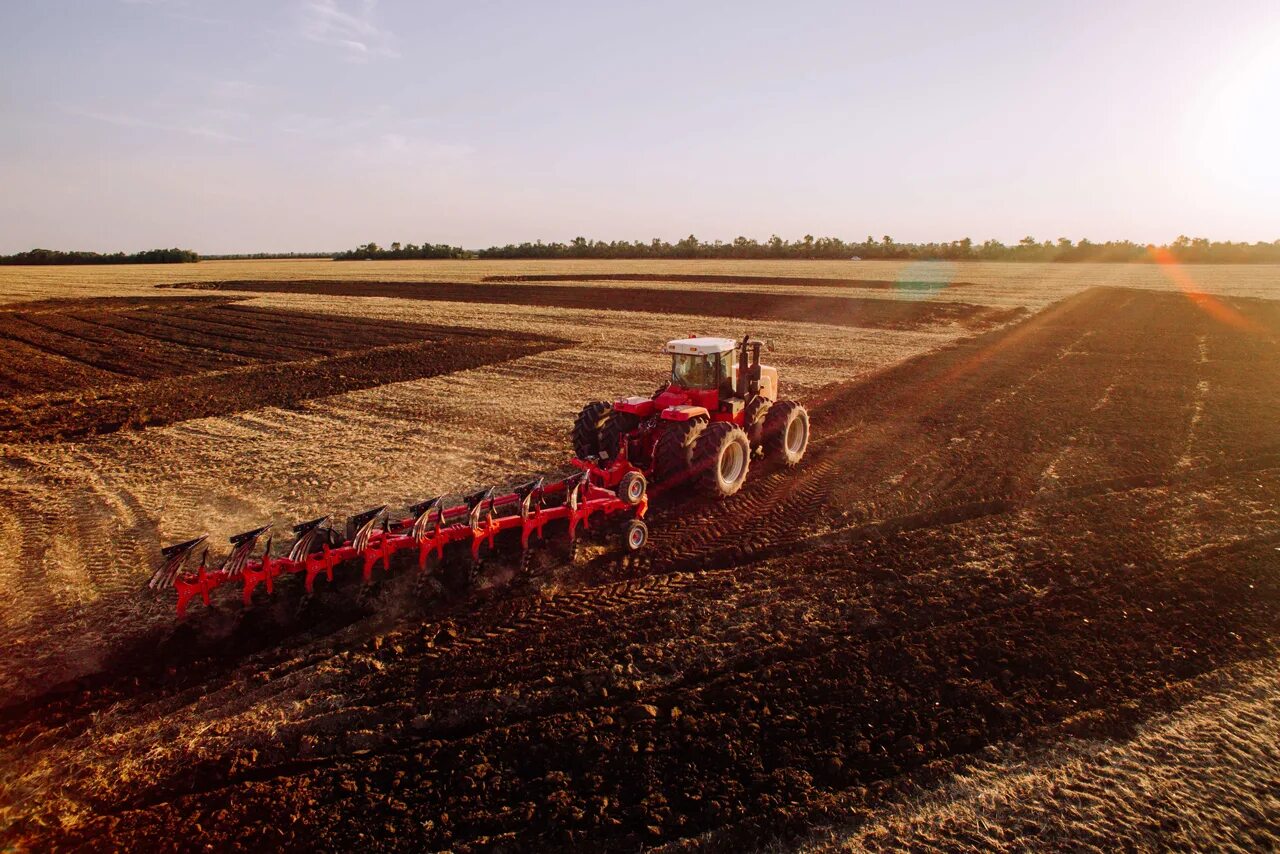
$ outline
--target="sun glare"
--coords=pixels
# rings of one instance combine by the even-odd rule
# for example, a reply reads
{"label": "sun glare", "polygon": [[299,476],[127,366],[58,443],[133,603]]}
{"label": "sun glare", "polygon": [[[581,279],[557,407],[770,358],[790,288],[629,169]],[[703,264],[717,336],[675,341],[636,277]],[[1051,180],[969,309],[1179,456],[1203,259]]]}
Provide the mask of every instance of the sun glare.
{"label": "sun glare", "polygon": [[1209,316],[1228,326],[1247,332],[1262,333],[1263,329],[1257,322],[1248,318],[1219,298],[1202,290],[1196,283],[1188,272],[1167,249],[1152,247],[1151,254],[1153,259],[1168,278],[1198,307]]}
{"label": "sun glare", "polygon": [[1206,91],[1203,108],[1193,116],[1198,140],[1197,155],[1207,174],[1225,182],[1257,189],[1280,190],[1280,160],[1275,156],[1280,143],[1280,110],[1275,109],[1280,94],[1280,32],[1236,52],[1236,60],[1210,83]]}

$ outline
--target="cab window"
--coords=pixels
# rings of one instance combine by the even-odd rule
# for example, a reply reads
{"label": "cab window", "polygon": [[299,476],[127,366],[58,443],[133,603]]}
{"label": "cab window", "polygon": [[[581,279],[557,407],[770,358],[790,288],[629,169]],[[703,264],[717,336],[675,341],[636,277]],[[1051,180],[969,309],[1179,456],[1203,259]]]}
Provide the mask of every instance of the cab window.
{"label": "cab window", "polygon": [[721,377],[721,354],[674,354],[671,380],[673,384],[688,389],[716,389]]}

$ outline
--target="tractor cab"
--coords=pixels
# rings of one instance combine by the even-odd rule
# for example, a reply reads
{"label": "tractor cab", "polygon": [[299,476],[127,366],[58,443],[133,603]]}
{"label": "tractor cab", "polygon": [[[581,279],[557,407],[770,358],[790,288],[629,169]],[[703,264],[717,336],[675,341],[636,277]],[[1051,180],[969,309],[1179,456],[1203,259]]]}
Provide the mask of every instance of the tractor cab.
{"label": "tractor cab", "polygon": [[736,368],[735,359],[736,341],[726,338],[695,337],[668,342],[663,351],[672,355],[671,385],[685,390],[696,391],[718,390],[726,384],[731,387],[733,374]]}
{"label": "tractor cab", "polygon": [[672,368],[668,387],[655,398],[655,408],[663,412],[665,418],[678,420],[682,415],[693,412],[693,407],[705,409],[709,413],[721,412],[735,417],[750,399],[758,396],[768,400],[777,399],[777,370],[760,364],[761,343],[745,337],[740,343],[730,338],[692,337],[669,341],[662,351],[672,356]]}

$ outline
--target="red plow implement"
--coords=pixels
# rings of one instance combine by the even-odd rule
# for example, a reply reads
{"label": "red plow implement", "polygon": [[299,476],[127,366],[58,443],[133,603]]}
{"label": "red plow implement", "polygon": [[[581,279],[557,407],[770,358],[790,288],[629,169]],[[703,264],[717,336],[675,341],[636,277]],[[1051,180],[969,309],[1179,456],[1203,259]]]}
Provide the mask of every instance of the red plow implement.
{"label": "red plow implement", "polygon": [[[631,514],[623,539],[628,550],[638,550],[648,539],[643,517],[648,507],[647,484],[640,471],[626,471],[613,489],[607,486],[611,473],[592,464],[574,461],[584,470],[556,481],[539,478],[502,492],[495,488],[479,491],[452,502],[444,495],[408,507],[404,514],[391,514],[387,506],[374,507],[348,518],[344,535],[339,533],[325,516],[293,526],[293,540],[286,555],[273,557],[269,525],[230,537],[231,551],[218,568],[208,566],[207,535],[163,548],[162,563],[149,580],[150,589],[175,589],[178,615],[183,616],[194,598],[209,606],[214,591],[225,585],[239,584],[243,605],[250,605],[259,586],[271,595],[280,576],[303,575],[305,591],[312,592],[318,576],[332,584],[335,570],[351,571],[358,567],[364,585],[373,582],[375,568],[389,574],[394,557],[404,552],[413,556],[418,574],[427,574],[439,567],[447,554],[468,557],[473,565],[498,548],[499,542],[517,539],[523,556],[551,530],[562,533],[572,545],[596,517]],[[199,562],[192,568],[192,558],[199,552]],[[253,556],[265,536],[260,554]]]}

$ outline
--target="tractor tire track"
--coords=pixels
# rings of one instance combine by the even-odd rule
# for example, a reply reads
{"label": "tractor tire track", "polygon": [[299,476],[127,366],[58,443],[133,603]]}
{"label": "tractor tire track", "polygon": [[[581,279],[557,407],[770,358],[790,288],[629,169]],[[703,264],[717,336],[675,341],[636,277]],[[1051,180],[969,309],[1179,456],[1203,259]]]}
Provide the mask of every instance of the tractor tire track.
{"label": "tractor tire track", "polygon": [[[970,594],[978,604],[976,609],[958,607],[959,619],[938,623],[925,614],[917,614],[913,624],[884,632],[862,626],[840,630],[826,629],[821,635],[794,637],[761,649],[747,649],[708,668],[695,669],[643,698],[663,707],[673,705],[690,692],[704,691],[716,685],[729,685],[778,668],[791,668],[826,657],[855,639],[869,658],[886,656],[903,647],[939,648],[945,645],[942,638],[986,625],[1007,625],[1033,621],[1045,603],[1002,601],[976,590]],[[143,809],[181,798],[338,766],[353,760],[404,753],[427,741],[444,746],[526,729],[532,724],[579,715],[591,711],[621,715],[624,709],[609,701],[589,702],[570,696],[528,713],[504,716],[498,724],[482,720],[477,724],[425,730],[406,741],[356,754],[337,753],[312,760],[259,765],[229,780],[214,768],[204,770],[215,778],[205,784],[177,792],[162,801],[140,801],[129,804],[128,809]],[[1228,555],[1256,552],[1277,540],[1240,544],[1188,562],[1188,566],[1210,566]],[[1100,579],[1087,575],[1078,582],[1055,587],[1052,596],[1066,602],[1076,593],[1096,589]],[[1134,573],[1123,573],[1127,585],[1136,588],[1162,576],[1162,567],[1153,565]],[[354,729],[365,715],[376,721],[383,717],[378,707],[366,707],[342,718],[342,726]],[[438,696],[443,704],[465,706],[470,698],[467,693]],[[874,783],[879,776],[862,777],[862,785]],[[568,611],[558,615],[564,620],[574,614]],[[933,759],[947,759],[953,752]],[[113,815],[118,808],[106,810]]]}

